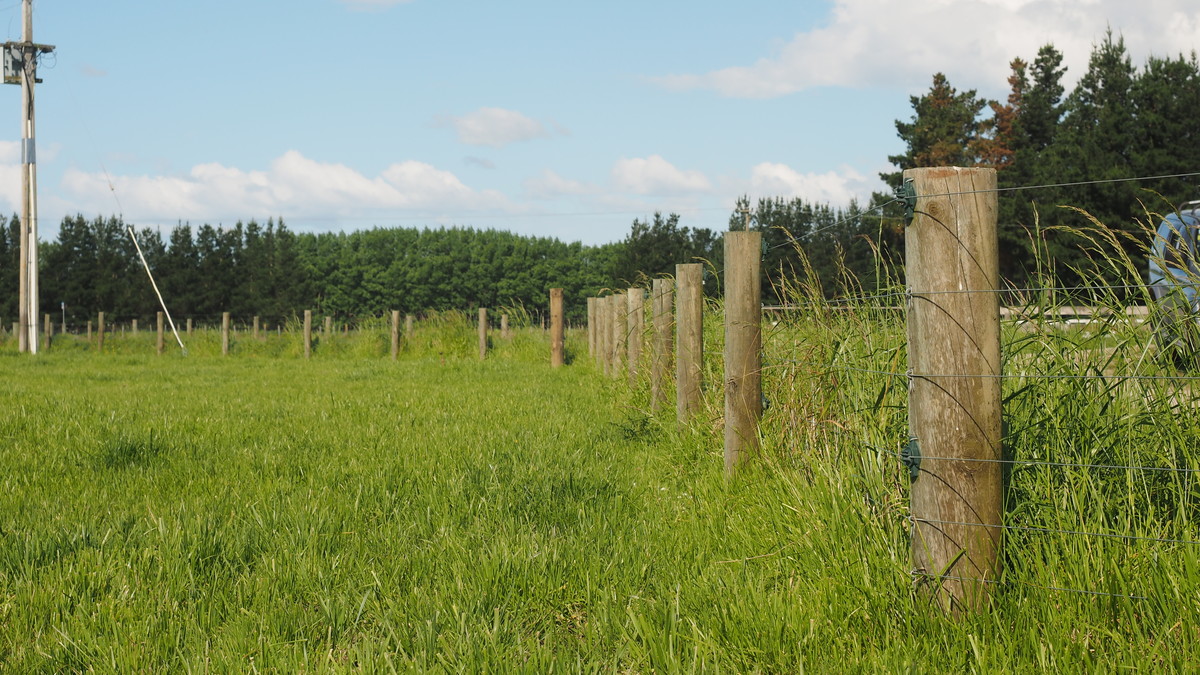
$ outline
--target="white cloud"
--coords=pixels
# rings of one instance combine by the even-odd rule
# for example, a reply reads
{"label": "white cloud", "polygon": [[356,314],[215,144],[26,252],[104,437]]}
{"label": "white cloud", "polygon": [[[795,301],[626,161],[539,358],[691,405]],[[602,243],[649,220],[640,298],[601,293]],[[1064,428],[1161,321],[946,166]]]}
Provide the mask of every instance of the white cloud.
{"label": "white cloud", "polygon": [[522,185],[527,195],[534,199],[552,199],[564,196],[576,196],[597,193],[597,187],[579,181],[565,178],[550,170],[545,170],[540,175],[524,180]]}
{"label": "white cloud", "polygon": [[1200,5],[1192,0],[1016,0],[933,0],[907,4],[890,0],[837,0],[826,25],[797,34],[776,52],[747,66],[733,66],[702,74],[671,75],[655,79],[665,87],[678,90],[709,89],[730,97],[770,98],[820,86],[862,87],[887,85],[910,90],[926,86],[932,74],[941,70],[964,89],[977,88],[995,96],[1005,91],[1009,61],[1018,56],[1031,61],[1042,44],[1053,43],[1064,55],[1071,83],[1085,70],[1093,45],[1102,40],[1108,27],[1123,37],[1136,65],[1150,55],[1171,56],[1196,50],[1200,42]]}
{"label": "white cloud", "polygon": [[512,143],[547,137],[551,135],[546,125],[515,111],[499,108],[485,107],[462,116],[446,116],[437,120],[438,125],[452,127],[456,132],[460,141],[468,145],[478,146],[501,147]]}
{"label": "white cloud", "polygon": [[868,178],[852,168],[844,167],[839,171],[830,171],[822,173],[801,173],[784,164],[764,162],[753,167],[749,183],[749,194],[766,197],[802,198],[810,202],[825,203],[842,206],[854,199],[865,202],[873,191],[885,189],[882,182]]}
{"label": "white cloud", "polygon": [[622,159],[616,162],[611,172],[613,184],[618,189],[640,195],[675,195],[687,193],[706,192],[712,189],[710,182],[700,171],[682,171],[657,154],[644,158]]}
{"label": "white cloud", "polygon": [[69,169],[63,175],[62,192],[74,211],[109,211],[114,190],[127,216],[134,220],[220,220],[282,215],[286,218],[333,220],[395,215],[417,216],[446,211],[458,213],[517,211],[511,202],[497,191],[470,189],[452,173],[421,162],[410,160],[393,164],[373,178],[342,164],[317,162],[291,150],[273,161],[266,171],[247,171],[214,163],[197,165],[183,176],[115,176],[110,180],[101,174]]}

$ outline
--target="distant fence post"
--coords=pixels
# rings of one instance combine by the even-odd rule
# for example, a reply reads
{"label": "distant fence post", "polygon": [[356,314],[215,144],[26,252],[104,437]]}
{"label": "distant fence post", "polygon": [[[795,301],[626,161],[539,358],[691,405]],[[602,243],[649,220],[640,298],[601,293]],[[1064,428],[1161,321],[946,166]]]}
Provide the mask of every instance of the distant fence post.
{"label": "distant fence post", "polygon": [[596,299],[597,317],[597,352],[596,356],[598,364],[605,375],[609,375],[611,371],[611,326],[608,296],[601,296]]}
{"label": "distant fence post", "polygon": [[131,331],[132,335],[136,336],[139,332],[138,318],[137,320],[136,318],[131,320]]}
{"label": "distant fence post", "polygon": [[260,318],[257,314],[253,317],[252,332],[252,336],[254,340],[258,340],[260,333]]}
{"label": "distant fence post", "polygon": [[629,383],[631,387],[635,386],[637,378],[641,356],[644,325],[644,290],[640,288],[628,288],[627,293],[627,328],[626,332],[628,341],[627,351],[628,357],[628,373]]}
{"label": "distant fence post", "polygon": [[193,318],[186,318],[186,334],[190,337],[193,331]]}
{"label": "distant fence post", "polygon": [[222,355],[228,355],[230,346],[230,312],[222,312]]}
{"label": "distant fence post", "polygon": [[565,362],[564,344],[565,340],[564,325],[564,297],[562,288],[550,288],[550,297],[551,339],[551,366],[555,368],[563,366]]}
{"label": "distant fence post", "polygon": [[479,359],[482,360],[486,359],[487,351],[488,329],[488,308],[480,307],[478,311],[478,326],[479,348]]}
{"label": "distant fence post", "polygon": [[726,475],[732,475],[747,453],[758,450],[758,423],[762,410],[761,361],[761,281],[762,233],[755,231],[731,231],[724,234],[725,296],[725,340],[724,363],[725,398],[724,461]]}
{"label": "distant fence post", "polygon": [[304,355],[305,359],[311,359],[312,333],[312,310],[304,310],[303,333]]}
{"label": "distant fence post", "polygon": [[400,312],[394,309],[391,313],[391,349],[390,354],[393,361],[398,359],[400,332]]}
{"label": "distant fence post", "polygon": [[414,318],[412,314],[407,314],[405,321],[405,340],[411,340],[413,336],[414,330]]}
{"label": "distant fence post", "polygon": [[688,422],[695,413],[701,401],[701,373],[703,354],[703,333],[702,328],[703,314],[703,268],[700,262],[676,265],[676,278],[678,286],[676,301],[676,362],[677,417],[680,422]]}
{"label": "distant fence post", "polygon": [[673,328],[673,303],[674,281],[668,278],[661,278],[652,280],[652,358],[650,382],[651,386],[651,410],[656,413],[667,404],[667,382],[672,360]]}
{"label": "distant fence post", "polygon": [[626,295],[621,293],[610,296],[609,300],[612,314],[612,337],[613,341],[612,348],[613,369],[612,376],[619,377],[624,367],[627,348],[627,332],[626,328],[628,316]]}
{"label": "distant fence post", "polygon": [[89,345],[92,339],[93,327],[93,322],[88,319],[86,329],[87,330],[86,337],[87,343],[88,341]]}
{"label": "distant fence post", "polygon": [[509,323],[509,317],[507,313],[503,313],[501,316],[501,320],[500,324],[501,334],[502,339],[506,339],[506,340],[510,338]]}
{"label": "distant fence post", "polygon": [[596,298],[592,297],[587,297],[587,323],[588,353],[590,357],[595,357],[596,349]]}
{"label": "distant fence post", "polygon": [[44,325],[43,330],[44,336],[43,345],[45,349],[49,349],[52,342],[53,332],[53,325],[51,315],[47,313],[48,314],[44,314]]}
{"label": "distant fence post", "polygon": [[102,352],[104,347],[105,321],[105,313],[102,311],[98,313],[98,323],[97,321],[98,333],[97,350]]}
{"label": "distant fence post", "polygon": [[912,540],[913,568],[928,581],[942,607],[955,613],[985,608],[996,578],[1002,521],[1001,408],[996,171],[992,169],[944,167],[906,170],[903,179],[911,180],[916,195],[915,216],[905,232],[905,260],[908,289],[908,337],[910,446],[907,452],[909,466],[919,470],[911,488],[911,512],[915,527]]}
{"label": "distant fence post", "polygon": [[332,326],[332,317],[328,316],[325,316],[323,326],[323,337],[327,338],[331,337],[333,329]]}
{"label": "distant fence post", "polygon": [[157,340],[156,341],[156,353],[161,356],[165,350],[164,315],[162,311],[158,311],[156,315]]}

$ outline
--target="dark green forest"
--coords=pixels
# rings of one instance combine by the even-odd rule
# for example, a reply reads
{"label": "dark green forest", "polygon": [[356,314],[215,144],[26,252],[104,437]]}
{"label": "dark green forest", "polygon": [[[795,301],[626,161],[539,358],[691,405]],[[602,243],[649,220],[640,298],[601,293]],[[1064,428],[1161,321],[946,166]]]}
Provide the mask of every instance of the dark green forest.
{"label": "dark green forest", "polygon": [[[1092,52],[1087,70],[1070,93],[1064,90],[1063,54],[1047,44],[1031,60],[1012,59],[1006,101],[986,101],[973,90],[959,91],[939,72],[927,93],[911,97],[912,118],[895,122],[905,152],[888,158],[897,170],[880,176],[893,188],[898,187],[903,169],[946,165],[995,167],[999,179],[1001,273],[1017,289],[1032,284],[1036,252],[1052,261],[1050,283],[1072,286],[1089,277],[1091,261],[1080,247],[1079,229],[1099,226],[1117,234],[1139,270],[1145,267],[1148,225],[1182,201],[1200,198],[1200,68],[1196,56],[1152,57],[1140,68],[1133,65],[1121,38],[1109,34]],[[523,308],[537,318],[548,304],[548,288],[564,287],[570,319],[582,319],[584,298],[674,272],[676,263],[703,261],[707,266],[706,291],[719,294],[722,233],[685,226],[676,213],[634,220],[625,239],[598,247],[474,228],[381,228],[345,233],[293,232],[282,219],[222,226],[181,224],[164,233],[146,228],[135,233],[173,315],[214,322],[226,310],[242,321],[256,315],[271,323],[286,320],[308,309],[349,322],[395,309],[407,313],[485,306]],[[764,233],[764,302],[778,302],[780,281],[810,268],[823,294],[832,297],[872,289],[885,264],[903,259],[903,212],[891,194],[875,194],[868,203],[837,206],[783,198],[740,199],[729,215],[730,230],[749,226]],[[64,302],[67,322],[76,327],[103,310],[116,320],[150,320],[159,306],[120,218],[76,216],[63,219],[57,240],[41,243],[41,309],[59,319]],[[14,216],[0,231],[0,258],[11,272],[0,275],[0,321],[15,319],[17,299],[18,221]],[[1115,285],[1143,283],[1106,269],[1100,276]],[[1154,180],[1115,180],[1181,174]]]}

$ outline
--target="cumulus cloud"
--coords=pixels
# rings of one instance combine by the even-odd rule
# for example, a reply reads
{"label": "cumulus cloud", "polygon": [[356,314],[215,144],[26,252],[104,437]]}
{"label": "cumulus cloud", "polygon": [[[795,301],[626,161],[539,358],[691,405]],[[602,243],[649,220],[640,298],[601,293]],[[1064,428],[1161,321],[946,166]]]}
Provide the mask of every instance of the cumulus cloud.
{"label": "cumulus cloud", "polygon": [[516,111],[492,107],[485,107],[461,116],[443,116],[436,121],[439,126],[446,126],[454,129],[462,143],[475,146],[485,146],[498,148],[512,143],[548,137],[552,134],[546,125]]}
{"label": "cumulus cloud", "polygon": [[396,214],[420,214],[444,211],[463,212],[510,212],[515,209],[508,199],[497,191],[471,189],[452,173],[418,161],[404,161],[390,165],[374,178],[342,164],[318,162],[291,150],[273,161],[268,170],[248,171],[215,163],[196,165],[184,176],[113,176],[110,183],[105,175],[70,169],[63,174],[62,192],[83,211],[103,209],[114,189],[128,215],[136,219],[187,220],[216,220],[276,215],[297,218],[349,218]]}
{"label": "cumulus cloud", "polygon": [[659,155],[652,155],[645,158],[623,158],[615,163],[611,173],[614,186],[621,190],[640,195],[675,195],[689,193],[706,192],[712,189],[710,182],[701,172],[680,170]]}
{"label": "cumulus cloud", "polygon": [[802,173],[784,164],[764,162],[753,167],[749,183],[749,192],[754,195],[769,197],[801,198],[813,202],[846,205],[854,198],[864,202],[874,190],[883,190],[882,182],[868,178],[852,168],[844,167],[839,171],[829,171],[822,173]]}
{"label": "cumulus cloud", "polygon": [[598,191],[596,187],[580,181],[565,178],[550,170],[544,170],[540,175],[526,179],[522,184],[525,193],[532,198],[541,200],[550,199],[566,196],[575,196],[592,194]]}
{"label": "cumulus cloud", "polygon": [[659,84],[674,90],[705,89],[740,98],[771,98],[821,86],[859,87],[892,86],[908,89],[926,85],[932,73],[942,71],[968,88],[1004,90],[1010,60],[1019,56],[1032,61],[1039,47],[1051,42],[1064,54],[1069,78],[1078,77],[1086,68],[1091,50],[1109,28],[1124,38],[1136,64],[1151,54],[1165,56],[1191,53],[1200,43],[1200,6],[1192,0],[1143,0],[1134,4],[1125,0],[933,0],[917,3],[899,3],[892,0],[835,0],[827,25],[798,33],[775,52],[749,65],[737,65],[701,74],[679,74],[655,78]]}

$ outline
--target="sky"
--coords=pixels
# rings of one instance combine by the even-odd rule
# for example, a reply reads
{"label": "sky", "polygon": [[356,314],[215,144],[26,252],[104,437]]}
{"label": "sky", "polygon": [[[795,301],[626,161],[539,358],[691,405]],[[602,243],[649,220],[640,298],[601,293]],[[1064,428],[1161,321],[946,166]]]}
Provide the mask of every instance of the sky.
{"label": "sky", "polygon": [[[954,87],[997,100],[1007,96],[1009,63],[1016,56],[1032,61],[1041,45],[1052,43],[1065,55],[1068,87],[1085,71],[1091,51],[1109,29],[1123,37],[1137,67],[1149,56],[1192,54],[1200,41],[1200,3],[1195,0],[791,0],[609,0],[605,2],[438,0],[220,0],[92,1],[34,0],[34,41],[57,47],[39,66],[36,107],[40,239],[53,240],[63,216],[121,216],[128,223],[167,230],[179,223],[231,226],[239,221],[281,219],[294,231],[349,231],[379,227],[476,227],[597,244],[624,239],[633,220],[674,211],[684,226],[724,230],[738,196],[799,198],[841,206],[884,189],[877,173],[891,169],[886,157],[903,152],[894,121],[912,119],[910,96],[927,92],[934,72],[944,72]],[[0,87],[0,104],[12,112],[0,132],[0,212],[20,212],[20,87]],[[12,42],[22,38],[20,0],[0,0],[0,27]]]}

